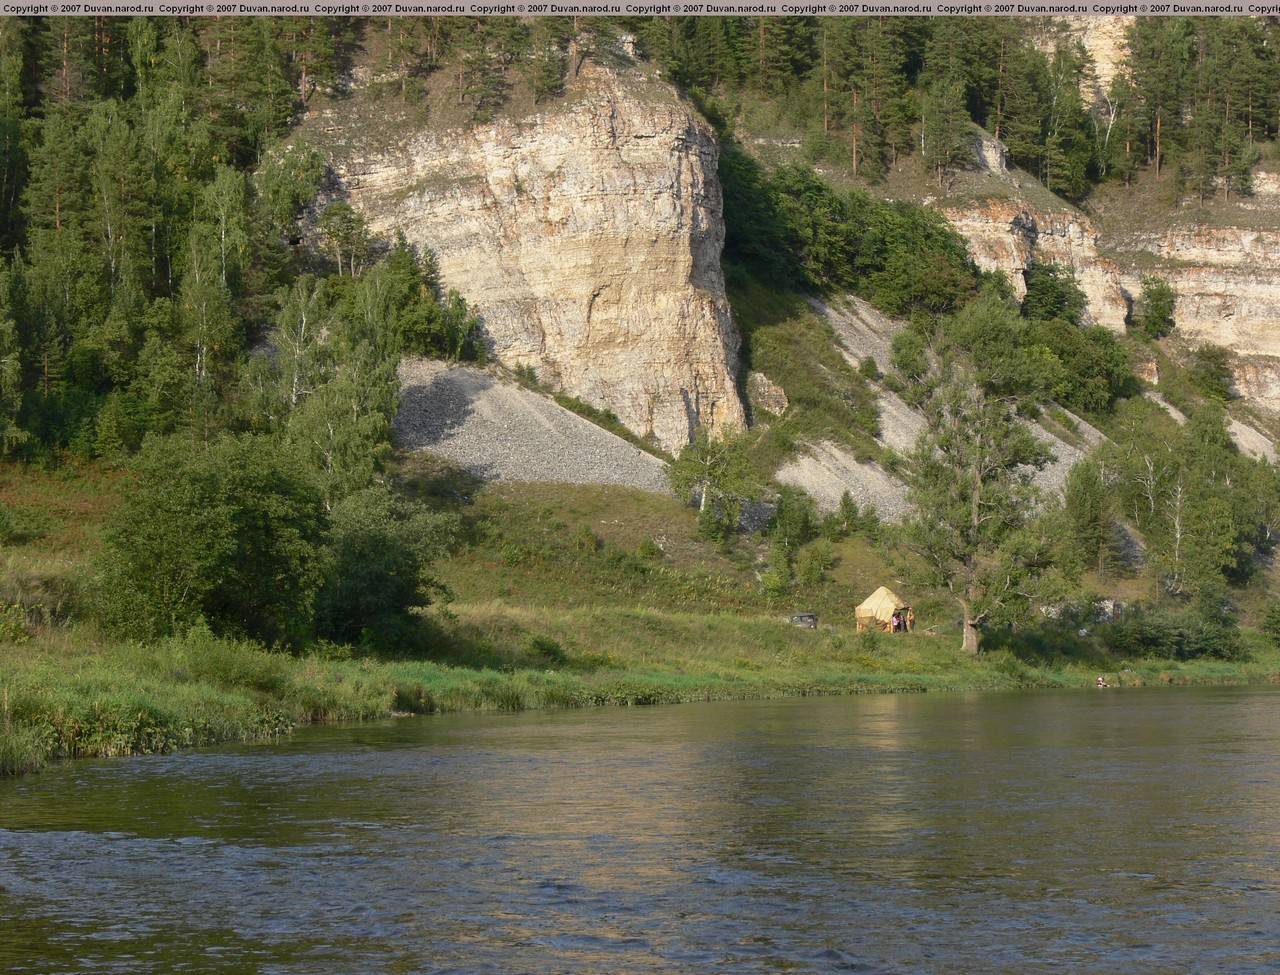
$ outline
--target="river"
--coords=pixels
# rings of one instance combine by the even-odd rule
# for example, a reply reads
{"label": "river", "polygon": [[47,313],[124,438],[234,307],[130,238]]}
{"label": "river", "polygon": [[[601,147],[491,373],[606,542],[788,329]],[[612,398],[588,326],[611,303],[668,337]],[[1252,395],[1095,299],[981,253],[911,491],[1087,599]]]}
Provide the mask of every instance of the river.
{"label": "river", "polygon": [[1280,969],[1280,690],[1254,688],[830,698],[512,715],[461,715],[306,730],[279,744],[227,747],[162,757],[71,763],[0,785],[0,971],[11,973],[261,972],[266,973],[570,972],[1255,973]]}

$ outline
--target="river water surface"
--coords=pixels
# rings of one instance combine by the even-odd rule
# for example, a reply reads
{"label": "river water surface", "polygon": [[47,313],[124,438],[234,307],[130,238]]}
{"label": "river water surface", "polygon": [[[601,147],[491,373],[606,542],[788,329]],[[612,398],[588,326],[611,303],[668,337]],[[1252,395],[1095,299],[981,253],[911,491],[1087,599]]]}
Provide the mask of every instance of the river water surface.
{"label": "river water surface", "polygon": [[1035,973],[1280,972],[1280,692],[1260,688],[835,698],[504,716],[453,716],[308,730],[281,744],[223,748],[164,757],[70,764],[0,785],[0,972],[520,973],[769,972]]}

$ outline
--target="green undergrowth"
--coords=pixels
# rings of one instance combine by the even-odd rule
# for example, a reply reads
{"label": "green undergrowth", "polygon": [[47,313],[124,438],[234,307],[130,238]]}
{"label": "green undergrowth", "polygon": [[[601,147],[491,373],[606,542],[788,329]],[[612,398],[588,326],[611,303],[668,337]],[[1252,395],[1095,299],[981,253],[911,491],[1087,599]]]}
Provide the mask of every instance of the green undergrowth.
{"label": "green undergrowth", "polygon": [[291,656],[200,632],[148,645],[103,642],[87,631],[19,654],[0,646],[0,690],[8,704],[0,718],[0,775],[35,771],[51,759],[152,754],[222,742],[272,739],[307,723],[362,720],[407,713],[623,706],[812,695],[1089,686],[1101,671],[1114,686],[1274,681],[1280,661],[1269,651],[1247,663],[1146,661],[1087,662],[1058,659],[1029,662],[1003,651],[972,658],[944,637],[857,635],[844,627],[801,630],[774,618],[616,609],[533,610],[493,603],[458,607],[459,623],[490,656],[486,666],[426,660],[336,659],[318,654]]}
{"label": "green undergrowth", "polygon": [[853,368],[839,351],[839,342],[832,329],[799,295],[768,288],[739,268],[730,268],[725,281],[735,320],[743,337],[743,368],[761,372],[784,389],[790,404],[781,418],[756,417],[768,421],[753,450],[753,458],[763,474],[770,477],[782,460],[802,443],[828,440],[851,448],[862,459],[874,459],[880,449],[874,438],[879,432],[876,393],[868,381]]}

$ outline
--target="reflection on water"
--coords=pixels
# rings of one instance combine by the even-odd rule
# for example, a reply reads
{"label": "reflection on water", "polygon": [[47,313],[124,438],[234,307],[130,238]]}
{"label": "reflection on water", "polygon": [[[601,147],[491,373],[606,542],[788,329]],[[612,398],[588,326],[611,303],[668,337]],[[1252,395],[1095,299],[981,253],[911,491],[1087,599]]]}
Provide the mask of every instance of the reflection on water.
{"label": "reflection on water", "polygon": [[432,972],[1280,972],[1280,692],[1213,689],[1027,695],[844,698],[513,716],[457,716],[308,731],[281,745],[222,749],[152,759],[81,763],[0,785],[0,971],[18,973],[157,972],[389,973]]}

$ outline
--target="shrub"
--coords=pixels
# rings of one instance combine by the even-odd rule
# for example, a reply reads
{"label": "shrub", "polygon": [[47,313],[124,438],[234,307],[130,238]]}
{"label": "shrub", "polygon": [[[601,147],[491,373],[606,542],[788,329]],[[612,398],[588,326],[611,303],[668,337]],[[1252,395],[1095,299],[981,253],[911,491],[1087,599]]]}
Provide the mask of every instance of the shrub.
{"label": "shrub", "polygon": [[1189,378],[1200,393],[1209,399],[1224,402],[1231,398],[1233,379],[1231,367],[1231,353],[1226,349],[1218,346],[1206,344],[1194,351],[1189,371]]}
{"label": "shrub", "polygon": [[0,777],[20,774],[41,768],[47,759],[50,751],[46,738],[37,728],[20,724],[12,725],[7,722],[0,724]]}
{"label": "shrub", "polygon": [[415,609],[426,607],[440,586],[429,574],[430,563],[445,552],[457,533],[456,517],[432,512],[392,494],[387,488],[379,486],[360,491],[337,502],[332,510],[328,564],[324,585],[318,596],[317,625],[320,635],[338,642],[360,639],[364,633],[376,637],[378,630],[389,627]]}
{"label": "shrub", "polygon": [[1247,656],[1238,628],[1221,608],[1202,603],[1194,607],[1174,610],[1155,607],[1133,607],[1111,623],[1098,628],[1098,634],[1104,645],[1113,652],[1125,657],[1150,657],[1179,660],[1188,660],[1205,657],[1228,660],[1242,660]]}
{"label": "shrub", "polygon": [[137,482],[107,526],[102,564],[101,609],[105,623],[128,636],[153,637],[183,631],[202,618],[217,632],[251,636],[269,642],[295,642],[310,631],[316,596],[324,576],[324,515],[319,494],[306,476],[266,438],[225,436],[206,446],[180,438],[149,441],[140,458]]}
{"label": "shrub", "polygon": [[1280,647],[1280,602],[1273,602],[1268,608],[1260,629],[1275,646]]}
{"label": "shrub", "polygon": [[600,539],[587,526],[580,526],[574,533],[572,537],[572,546],[576,552],[585,555],[593,555],[600,551],[602,544]]}
{"label": "shrub", "polygon": [[1168,335],[1175,328],[1173,315],[1177,297],[1172,287],[1164,280],[1154,276],[1145,276],[1142,280],[1142,290],[1140,300],[1140,310],[1134,321],[1135,326],[1143,333],[1154,340]]}
{"label": "shrub", "polygon": [[816,506],[813,500],[801,489],[789,485],[781,487],[776,503],[774,516],[769,527],[770,536],[789,551],[794,551],[814,537],[817,533],[818,521]]}
{"label": "shrub", "polygon": [[1024,273],[1026,292],[1022,305],[1022,313],[1026,318],[1041,320],[1057,319],[1079,326],[1087,306],[1086,297],[1076,283],[1071,271],[1052,264],[1036,264],[1028,268]]}
{"label": "shrub", "polygon": [[27,642],[31,637],[27,627],[25,614],[21,606],[14,604],[0,606],[0,643],[18,644]]}
{"label": "shrub", "polygon": [[802,585],[815,586],[823,581],[825,572],[834,564],[834,554],[831,542],[825,539],[820,539],[810,546],[802,550],[797,557],[795,569],[797,578]]}
{"label": "shrub", "polygon": [[558,665],[566,664],[568,658],[566,653],[559,641],[543,636],[535,636],[529,639],[528,648],[530,653],[544,658],[551,663]]}
{"label": "shrub", "polygon": [[651,561],[660,561],[664,556],[664,551],[653,537],[646,537],[639,545],[636,553],[638,557]]}
{"label": "shrub", "polygon": [[792,586],[794,579],[790,552],[786,546],[776,539],[771,548],[768,566],[761,578],[761,583],[765,593],[771,597],[779,597],[789,592]]}

